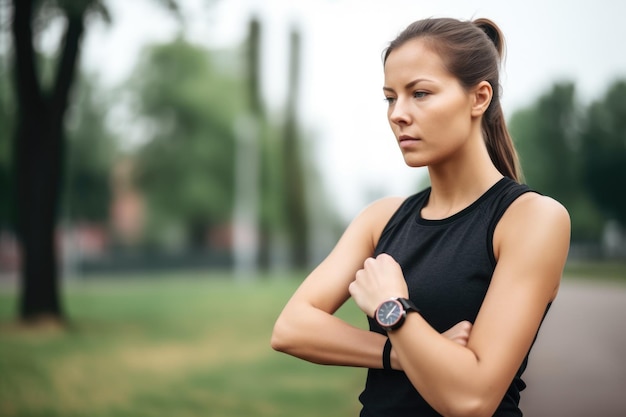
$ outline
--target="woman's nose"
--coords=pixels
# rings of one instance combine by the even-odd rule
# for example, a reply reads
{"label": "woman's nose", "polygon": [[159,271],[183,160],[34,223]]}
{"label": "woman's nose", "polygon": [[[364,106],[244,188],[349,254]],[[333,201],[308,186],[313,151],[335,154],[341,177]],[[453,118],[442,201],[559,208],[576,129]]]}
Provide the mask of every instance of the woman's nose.
{"label": "woman's nose", "polygon": [[410,124],[411,117],[408,111],[407,104],[403,100],[397,99],[396,101],[389,110],[389,114],[388,117],[390,121],[395,124],[403,125]]}

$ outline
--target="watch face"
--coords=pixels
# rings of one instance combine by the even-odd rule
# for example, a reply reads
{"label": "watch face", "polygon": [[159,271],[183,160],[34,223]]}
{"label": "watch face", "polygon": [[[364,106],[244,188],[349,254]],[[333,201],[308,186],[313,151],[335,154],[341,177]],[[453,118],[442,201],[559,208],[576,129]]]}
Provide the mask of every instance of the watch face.
{"label": "watch face", "polygon": [[395,300],[389,300],[382,303],[379,307],[376,312],[376,319],[381,326],[386,327],[390,327],[394,325],[399,322],[403,314],[404,310],[399,302]]}

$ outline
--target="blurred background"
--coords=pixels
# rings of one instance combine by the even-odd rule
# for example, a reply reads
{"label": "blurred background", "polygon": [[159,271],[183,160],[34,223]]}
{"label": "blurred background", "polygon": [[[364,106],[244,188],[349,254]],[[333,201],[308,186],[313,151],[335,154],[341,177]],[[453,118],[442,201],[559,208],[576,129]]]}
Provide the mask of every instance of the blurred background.
{"label": "blurred background", "polygon": [[[272,321],[305,274],[328,253],[350,220],[367,204],[386,195],[411,195],[429,184],[424,170],[406,168],[388,125],[382,92],[382,49],[408,24],[423,17],[491,18],[502,28],[508,45],[502,73],[503,109],[521,158],[527,184],[565,204],[572,216],[572,241],[562,293],[536,345],[537,365],[528,371],[532,381],[562,390],[529,390],[531,415],[625,415],[626,407],[616,394],[599,388],[626,384],[626,367],[616,353],[626,350],[626,337],[620,320],[626,316],[626,109],[625,3],[608,0],[560,2],[443,1],[237,0],[0,0],[0,416],[102,416],[212,415],[217,416],[356,415],[363,370],[318,368],[269,351]],[[340,313],[359,326],[367,324],[350,302]],[[571,317],[583,304],[591,310],[572,329]],[[564,357],[565,334],[576,335]],[[564,380],[580,382],[566,389]]]}

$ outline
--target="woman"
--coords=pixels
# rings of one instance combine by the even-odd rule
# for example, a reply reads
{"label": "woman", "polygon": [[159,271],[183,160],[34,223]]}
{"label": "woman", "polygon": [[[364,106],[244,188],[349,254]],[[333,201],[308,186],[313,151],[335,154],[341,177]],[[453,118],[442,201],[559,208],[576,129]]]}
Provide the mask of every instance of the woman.
{"label": "woman", "polygon": [[[498,27],[486,18],[470,22],[451,19],[425,19],[409,25],[384,51],[384,94],[388,104],[388,119],[406,163],[412,167],[428,166],[431,187],[408,198],[387,198],[374,202],[355,218],[330,254],[303,282],[278,317],[272,337],[272,348],[315,363],[364,367],[369,368],[365,388],[359,398],[363,406],[360,416],[521,416],[518,393],[526,387],[521,378],[530,350],[546,312],[556,296],[569,247],[570,222],[568,213],[561,204],[520,184],[516,152],[506,127],[499,98],[499,66],[505,43]],[[358,329],[332,315],[350,296],[369,318],[370,331]]]}

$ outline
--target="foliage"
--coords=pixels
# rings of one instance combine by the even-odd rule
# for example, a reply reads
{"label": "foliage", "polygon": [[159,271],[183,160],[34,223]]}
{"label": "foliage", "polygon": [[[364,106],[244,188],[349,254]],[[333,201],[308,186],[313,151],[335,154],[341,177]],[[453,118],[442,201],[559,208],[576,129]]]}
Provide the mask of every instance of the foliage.
{"label": "foliage", "polygon": [[582,141],[583,175],[585,184],[589,193],[608,218],[616,220],[626,229],[626,195],[623,191],[623,187],[626,182],[626,80],[620,80],[613,83],[602,98],[591,104],[588,113],[586,125],[581,135]]}
{"label": "foliage", "polygon": [[598,240],[602,231],[603,219],[586,190],[583,182],[582,171],[584,160],[581,160],[580,127],[584,114],[576,100],[574,83],[557,83],[531,106],[516,112],[512,115],[509,126],[519,152],[526,182],[533,188],[560,201],[570,211],[572,222],[572,239],[577,240]]}
{"label": "foliage", "polygon": [[143,55],[130,85],[135,95],[137,115],[151,128],[146,144],[137,150],[136,155],[139,186],[148,196],[152,219],[159,219],[161,224],[175,225],[185,230],[189,244],[200,244],[207,229],[228,221],[232,209],[233,195],[234,134],[233,127],[245,104],[245,98],[240,78],[236,75],[228,55],[211,54],[206,50],[179,38],[168,44],[151,46]]}
{"label": "foliage", "polygon": [[[511,122],[511,128],[518,131],[516,137],[525,175],[529,184],[539,190],[549,192],[555,199],[563,201],[570,201],[573,195],[577,194],[579,183],[576,179],[577,174],[577,151],[576,124],[579,119],[579,112],[576,106],[574,85],[569,83],[555,85],[537,100],[535,105],[522,116],[528,118],[522,126],[525,130],[514,129],[518,126],[515,120]],[[531,136],[535,140],[528,140]]]}
{"label": "foliage", "polygon": [[88,221],[104,223],[108,220],[111,196],[110,181],[110,174],[116,152],[116,144],[112,134],[105,125],[105,119],[107,102],[102,92],[96,88],[96,79],[84,76],[79,81],[73,103],[69,110],[69,122],[67,126],[67,145],[66,160],[64,165],[65,173],[64,202],[66,206],[65,215],[71,221]]}
{"label": "foliage", "polygon": [[[107,104],[103,99],[102,92],[98,91],[96,86],[97,80],[81,74],[74,92],[74,101],[70,106],[66,122],[67,136],[64,170],[65,184],[63,202],[69,206],[70,216],[76,220],[104,221],[107,217],[110,197],[109,182],[109,173],[114,153],[114,141],[104,122]],[[0,68],[0,142],[0,228],[12,226],[12,191],[13,187],[12,168],[12,138],[15,122],[15,100],[13,96],[8,71]],[[53,67],[53,59],[44,55],[38,54],[38,60],[42,73],[42,78],[49,78]]]}

